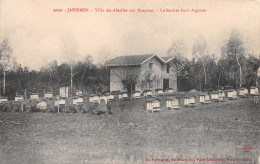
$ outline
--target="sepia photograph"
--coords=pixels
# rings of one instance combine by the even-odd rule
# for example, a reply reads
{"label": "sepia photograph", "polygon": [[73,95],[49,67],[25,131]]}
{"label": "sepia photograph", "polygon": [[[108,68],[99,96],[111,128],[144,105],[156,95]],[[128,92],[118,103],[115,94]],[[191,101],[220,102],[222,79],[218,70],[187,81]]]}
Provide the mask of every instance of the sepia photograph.
{"label": "sepia photograph", "polygon": [[166,163],[179,164],[260,164],[260,0],[123,0],[0,0],[0,164],[162,164]]}

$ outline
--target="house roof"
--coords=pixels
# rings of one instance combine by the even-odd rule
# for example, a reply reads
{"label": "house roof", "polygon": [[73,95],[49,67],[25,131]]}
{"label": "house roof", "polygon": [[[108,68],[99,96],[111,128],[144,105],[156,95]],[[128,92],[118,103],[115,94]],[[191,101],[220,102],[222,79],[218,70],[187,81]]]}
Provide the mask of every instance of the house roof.
{"label": "house roof", "polygon": [[135,55],[123,56],[119,56],[113,59],[106,62],[105,65],[106,66],[117,66],[134,65],[140,65],[144,62],[150,58],[154,56],[154,54],[147,54],[145,55]]}
{"label": "house roof", "polygon": [[175,57],[169,56],[166,57],[162,57],[162,59],[166,62],[167,62]]}
{"label": "house roof", "polygon": [[155,57],[161,62],[165,64],[173,60],[174,59],[179,64],[182,66],[182,64],[174,57],[170,56],[164,57],[160,57],[154,54],[147,54],[143,55],[133,55],[123,56],[119,56],[106,62],[104,65],[105,66],[131,66],[141,65],[150,59],[154,57]]}

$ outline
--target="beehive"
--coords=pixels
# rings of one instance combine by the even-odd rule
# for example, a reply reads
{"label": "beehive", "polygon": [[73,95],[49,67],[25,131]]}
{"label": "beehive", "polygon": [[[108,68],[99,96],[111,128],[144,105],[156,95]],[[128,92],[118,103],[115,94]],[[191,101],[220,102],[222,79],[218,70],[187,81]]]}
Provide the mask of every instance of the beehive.
{"label": "beehive", "polygon": [[133,97],[137,99],[141,98],[141,92],[140,91],[136,91],[133,93]]}

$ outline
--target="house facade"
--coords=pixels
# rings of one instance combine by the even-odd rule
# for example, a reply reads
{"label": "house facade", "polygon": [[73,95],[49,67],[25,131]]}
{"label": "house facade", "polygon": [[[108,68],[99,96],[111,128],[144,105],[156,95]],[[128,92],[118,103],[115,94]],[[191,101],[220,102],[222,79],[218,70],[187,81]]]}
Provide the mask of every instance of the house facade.
{"label": "house facade", "polygon": [[177,69],[182,66],[176,58],[172,57],[164,57],[162,58],[154,54],[150,54],[146,55],[139,55],[123,56],[117,57],[107,62],[106,62],[105,66],[110,69],[110,92],[115,91],[124,91],[130,93],[134,91],[139,91],[143,92],[145,90],[152,90],[153,92],[157,89],[163,89],[164,91],[168,88],[172,88],[175,91],[177,91]]}

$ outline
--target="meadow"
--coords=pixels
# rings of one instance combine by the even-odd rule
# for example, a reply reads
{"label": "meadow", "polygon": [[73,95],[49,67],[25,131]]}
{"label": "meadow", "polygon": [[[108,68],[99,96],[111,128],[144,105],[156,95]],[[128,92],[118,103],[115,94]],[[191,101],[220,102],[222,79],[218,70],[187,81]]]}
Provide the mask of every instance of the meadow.
{"label": "meadow", "polygon": [[[112,110],[113,114],[101,115],[93,115],[90,113],[48,113],[36,112],[32,113],[0,112],[0,163],[6,164],[27,163],[89,163],[93,164],[98,163],[242,163],[258,163],[260,152],[260,104],[252,104],[252,97],[235,100],[226,100],[223,102],[212,102],[211,104],[203,105],[197,103],[195,107],[182,107],[178,110],[166,110],[165,105],[159,113],[148,113],[145,109],[145,102],[143,99],[125,102],[125,106],[123,112],[116,101],[112,103]],[[242,149],[246,144],[251,146],[250,152],[246,152]],[[222,159],[225,161],[217,161]]]}

